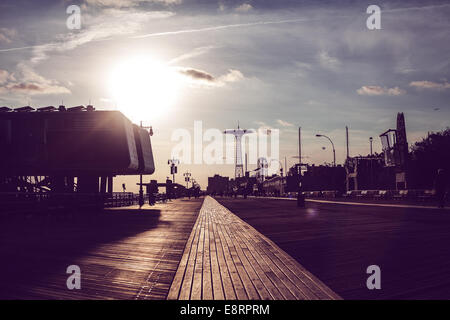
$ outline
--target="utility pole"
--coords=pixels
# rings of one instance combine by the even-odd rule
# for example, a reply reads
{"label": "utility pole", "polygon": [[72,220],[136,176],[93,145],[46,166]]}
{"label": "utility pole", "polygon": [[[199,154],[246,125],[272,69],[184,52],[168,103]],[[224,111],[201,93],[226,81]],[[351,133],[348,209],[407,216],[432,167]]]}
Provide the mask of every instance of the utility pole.
{"label": "utility pole", "polygon": [[349,139],[348,126],[346,126],[346,155],[347,157],[346,156],[347,160],[349,157]]}
{"label": "utility pole", "polygon": [[301,143],[301,127],[299,127],[298,134],[298,141],[299,145],[298,147],[299,155],[298,153],[299,161],[299,165],[301,166],[302,157],[300,156],[302,156]]}
{"label": "utility pole", "polygon": [[[142,207],[144,203],[143,186],[143,176],[144,175],[140,174],[140,180],[139,197],[139,205],[140,209]],[[140,123],[140,128],[149,130],[148,132],[151,137],[153,135],[153,131],[152,126],[143,126],[143,124],[141,120]]]}
{"label": "utility pole", "polygon": [[285,175],[286,177],[288,172],[287,163],[287,158],[286,155],[284,161],[285,159],[284,163],[285,161]]}
{"label": "utility pole", "polygon": [[245,153],[245,169],[244,176],[245,176],[248,170],[248,155],[249,154]]}
{"label": "utility pole", "polygon": [[302,159],[301,140],[301,127],[299,127],[298,134],[298,142],[299,144],[298,149],[299,153],[298,156],[299,160],[298,175],[299,178],[297,184],[297,206],[303,208],[305,207],[305,199],[303,193],[302,180],[301,171]]}

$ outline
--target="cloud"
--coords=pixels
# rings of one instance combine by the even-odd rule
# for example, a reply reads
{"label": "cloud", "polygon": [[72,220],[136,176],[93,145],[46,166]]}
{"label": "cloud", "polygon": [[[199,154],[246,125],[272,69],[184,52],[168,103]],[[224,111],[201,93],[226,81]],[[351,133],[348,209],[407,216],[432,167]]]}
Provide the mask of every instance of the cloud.
{"label": "cloud", "polygon": [[284,127],[289,127],[293,126],[293,124],[289,122],[281,120],[282,119],[279,119],[277,120],[278,124],[279,124]]}
{"label": "cloud", "polygon": [[243,74],[238,70],[232,69],[230,69],[227,74],[224,75],[218,78],[219,82],[235,82],[239,81],[244,78]]}
{"label": "cloud", "polygon": [[295,75],[299,77],[303,77],[303,78],[307,76],[308,72],[312,70],[312,68],[311,64],[303,62],[297,61],[295,61],[294,64],[296,68],[295,71]]}
{"label": "cloud", "polygon": [[179,70],[180,73],[189,77],[196,80],[204,80],[208,82],[211,82],[215,81],[215,78],[210,74],[206,72],[199,70],[188,68],[189,69],[185,69]]}
{"label": "cloud", "polygon": [[191,80],[193,84],[197,84],[211,86],[223,86],[227,83],[236,82],[244,78],[243,74],[239,70],[231,69],[227,71],[229,72],[219,77],[215,77],[209,73],[205,71],[192,68],[178,68],[178,72],[183,75],[187,77]]}
{"label": "cloud", "polygon": [[[147,12],[134,10],[123,10],[115,8],[109,8],[103,10],[101,15],[95,16],[85,14],[83,29],[79,32],[70,33],[58,35],[55,41],[42,45],[32,47],[33,56],[30,62],[37,63],[48,58],[48,53],[53,52],[62,52],[72,50],[82,45],[95,41],[101,41],[108,40],[111,36],[127,35],[132,34],[140,30],[145,22],[155,19],[167,18],[174,15],[174,12],[164,11],[151,11]],[[5,49],[7,51],[12,49]]]}
{"label": "cloud", "polygon": [[170,61],[168,64],[172,64],[189,59],[200,56],[208,52],[213,49],[218,48],[215,46],[202,46],[204,47],[200,47],[196,48],[190,52],[187,53],[177,57],[171,60]]}
{"label": "cloud", "polygon": [[0,43],[11,43],[13,38],[17,35],[17,33],[15,29],[4,28],[0,28]]}
{"label": "cloud", "polygon": [[146,2],[163,4],[166,5],[180,4],[183,0],[85,0],[85,4],[100,7],[112,7],[119,8],[130,7],[134,7]]}
{"label": "cloud", "polygon": [[235,11],[240,12],[247,12],[253,9],[252,5],[251,5],[247,3],[244,3],[235,8]]}
{"label": "cloud", "polygon": [[442,83],[435,82],[429,81],[423,80],[425,81],[416,81],[410,82],[410,84],[409,85],[418,89],[422,89],[441,90],[445,90],[450,88],[450,83],[446,81]]}
{"label": "cloud", "polygon": [[330,56],[328,52],[323,50],[317,54],[317,59],[320,65],[324,68],[332,71],[336,71],[340,69],[342,63],[341,62],[338,58]]}
{"label": "cloud", "polygon": [[258,125],[258,128],[256,130],[257,132],[261,132],[269,134],[273,130],[277,130],[271,126],[267,124],[263,121],[254,121],[254,123]]}
{"label": "cloud", "polygon": [[0,69],[0,85],[6,82],[11,79],[12,74],[11,76],[10,73],[6,70],[4,70]]}
{"label": "cloud", "polygon": [[[60,85],[57,81],[53,80],[47,79],[38,74],[25,64],[19,64],[18,69],[18,75],[11,74],[5,70],[0,70],[0,93],[5,94],[32,95],[62,94],[69,94],[70,90],[65,87]],[[20,78],[20,82],[16,80],[16,77]]]}
{"label": "cloud", "polygon": [[397,96],[402,95],[406,93],[406,91],[397,87],[389,88],[378,86],[363,86],[357,90],[358,95],[377,96],[381,96],[385,95],[392,96]]}
{"label": "cloud", "polygon": [[3,93],[15,94],[28,95],[37,95],[60,94],[69,94],[70,90],[62,86],[56,85],[48,84],[26,83],[23,82],[19,83],[10,83],[4,86],[0,86],[0,92]]}

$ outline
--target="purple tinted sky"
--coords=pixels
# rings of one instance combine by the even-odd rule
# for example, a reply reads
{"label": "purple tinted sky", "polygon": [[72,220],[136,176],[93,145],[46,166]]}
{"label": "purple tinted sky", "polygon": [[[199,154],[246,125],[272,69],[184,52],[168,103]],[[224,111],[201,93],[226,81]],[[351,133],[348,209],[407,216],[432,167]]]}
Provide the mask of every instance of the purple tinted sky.
{"label": "purple tinted sky", "polygon": [[[204,128],[230,129],[239,119],[242,126],[253,128],[272,127],[281,129],[280,156],[291,164],[297,160],[290,158],[297,153],[297,126],[303,127],[303,150],[309,162],[321,163],[331,161],[331,154],[326,141],[315,138],[317,132],[328,135],[335,141],[338,164],[345,158],[345,125],[350,126],[351,155],[368,154],[368,139],[395,125],[396,112],[405,112],[409,141],[413,142],[430,132],[450,127],[450,84],[448,80],[450,72],[450,4],[444,1],[282,1],[144,0],[28,1],[6,1],[0,2],[0,104],[11,106],[31,105],[35,106],[58,105],[62,99],[67,106],[92,103],[98,108],[115,107],[107,84],[109,70],[131,55],[150,55],[179,68],[197,70],[218,79],[225,79],[221,85],[209,86],[202,82],[184,89],[169,115],[158,120],[142,119],[155,126],[154,146],[157,165],[156,179],[167,177],[167,160],[173,142],[168,143],[175,128],[192,129],[194,120],[202,120]],[[204,187],[208,176],[217,173],[233,175],[233,165],[185,166],[180,166],[180,172],[190,169]],[[66,28],[66,7],[72,4],[80,5],[83,23],[81,30],[71,31]],[[371,31],[366,28],[366,9],[369,4],[378,4],[382,10],[381,21],[382,29]],[[376,137],[375,150],[379,151],[381,145]],[[228,71],[235,70],[234,77]]]}

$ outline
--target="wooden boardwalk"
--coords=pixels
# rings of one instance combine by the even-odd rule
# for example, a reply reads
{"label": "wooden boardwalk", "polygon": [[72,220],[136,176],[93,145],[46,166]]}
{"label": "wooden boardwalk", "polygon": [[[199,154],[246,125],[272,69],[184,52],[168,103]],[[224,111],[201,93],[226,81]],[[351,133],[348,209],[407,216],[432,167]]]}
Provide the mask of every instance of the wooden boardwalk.
{"label": "wooden boardwalk", "polygon": [[[87,211],[84,215],[64,213],[50,216],[11,216],[7,219],[0,221],[0,254],[2,261],[0,265],[0,299],[166,299],[171,284],[202,203],[201,199],[177,200],[152,207],[146,206],[141,210],[136,207],[116,208],[99,215]],[[69,290],[66,286],[67,277],[66,268],[70,265],[78,265],[81,270],[81,290]]]}
{"label": "wooden boardwalk", "polygon": [[239,218],[211,197],[206,197],[196,222],[188,240],[181,260],[168,294],[168,299],[196,300],[224,300],[255,300],[286,299],[291,300],[302,299],[340,299],[340,297],[267,238]]}

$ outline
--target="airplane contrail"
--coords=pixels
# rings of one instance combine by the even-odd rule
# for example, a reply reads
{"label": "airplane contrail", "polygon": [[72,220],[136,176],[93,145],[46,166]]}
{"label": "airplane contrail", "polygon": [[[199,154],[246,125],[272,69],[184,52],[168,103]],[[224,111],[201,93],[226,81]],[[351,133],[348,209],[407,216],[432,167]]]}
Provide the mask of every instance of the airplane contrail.
{"label": "airplane contrail", "polygon": [[[232,24],[215,26],[193,29],[188,29],[172,31],[160,32],[152,33],[141,35],[130,37],[136,39],[143,38],[163,36],[170,35],[175,35],[187,33],[192,33],[210,31],[214,31],[233,28],[237,28],[254,26],[261,25],[281,24],[290,23],[301,22],[317,20],[321,20],[324,18],[298,18],[296,19],[281,20],[271,21],[260,21],[248,23]],[[337,18],[345,18],[350,16],[340,16]]]}

